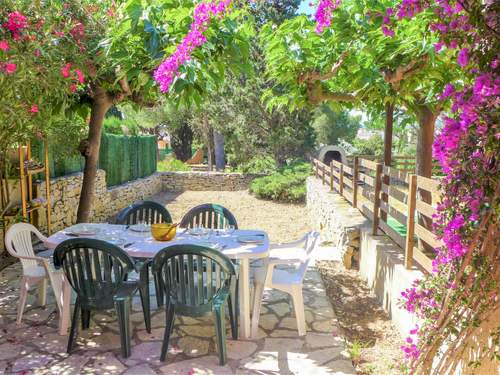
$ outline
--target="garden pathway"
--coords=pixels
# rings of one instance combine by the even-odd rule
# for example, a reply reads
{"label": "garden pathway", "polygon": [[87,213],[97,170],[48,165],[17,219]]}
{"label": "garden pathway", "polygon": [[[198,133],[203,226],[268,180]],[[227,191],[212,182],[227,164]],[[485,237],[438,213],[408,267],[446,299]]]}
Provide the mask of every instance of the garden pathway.
{"label": "garden pathway", "polygon": [[[0,374],[122,374],[126,375],[171,374],[331,374],[356,374],[345,348],[345,341],[338,335],[339,329],[332,308],[327,299],[321,279],[314,267],[310,268],[305,278],[304,295],[308,333],[303,337],[297,337],[296,324],[287,295],[276,291],[266,292],[260,323],[259,335],[256,339],[235,341],[228,339],[228,365],[223,367],[218,366],[213,322],[210,316],[201,319],[177,318],[167,360],[163,363],[158,360],[165,323],[163,310],[154,310],[152,317],[153,332],[149,335],[145,330],[138,297],[134,300],[132,319],[132,356],[127,359],[121,358],[119,337],[115,315],[111,312],[93,315],[91,328],[79,335],[78,346],[70,357],[65,352],[67,337],[57,335],[57,316],[53,299],[49,297],[49,305],[45,308],[37,307],[34,294],[30,295],[27,309],[21,326],[15,326],[16,305],[19,293],[20,265],[16,264],[0,271]],[[296,205],[282,205],[261,201],[253,202],[254,198],[240,193],[222,193],[226,200],[217,200],[209,195],[215,192],[189,192],[179,195],[163,195],[155,198],[161,200],[168,199],[168,207],[176,221],[187,208],[199,203],[210,201],[223,204],[233,211],[242,227],[248,227],[252,223],[257,223],[257,228],[266,228],[275,242],[294,238],[308,230],[304,207]],[[227,200],[231,196],[238,199],[232,202]]]}

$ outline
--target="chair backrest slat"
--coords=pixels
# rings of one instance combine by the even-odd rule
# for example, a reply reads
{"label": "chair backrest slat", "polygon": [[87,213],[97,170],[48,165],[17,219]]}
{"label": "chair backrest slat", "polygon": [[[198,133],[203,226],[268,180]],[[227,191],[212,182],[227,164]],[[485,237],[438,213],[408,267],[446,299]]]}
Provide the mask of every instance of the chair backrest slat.
{"label": "chair backrest slat", "polygon": [[[5,242],[6,248],[9,254],[15,257],[35,257],[32,241],[32,236],[34,235],[44,242],[47,238],[41,234],[33,225],[26,223],[15,223],[7,231],[5,237]],[[24,274],[27,274],[38,267],[38,263],[35,260],[19,258],[22,265]]]}
{"label": "chair backrest slat", "polygon": [[317,232],[310,232],[307,236],[304,245],[304,250],[306,255],[303,261],[297,266],[297,271],[302,280],[303,279],[307,270],[307,268],[312,258],[313,254],[319,243],[320,234]]}
{"label": "chair backrest slat", "polygon": [[63,242],[57,246],[54,252],[54,264],[58,267],[62,266],[68,280],[83,304],[98,306],[113,304],[111,298],[122,285],[124,283],[128,273],[134,270],[134,264],[131,258],[121,249],[113,245],[103,241],[87,238],[75,238]]}
{"label": "chair backrest slat", "polygon": [[166,293],[169,297],[170,301],[187,306],[195,307],[206,306],[211,303],[216,293],[223,287],[228,287],[232,275],[236,274],[233,264],[229,258],[217,250],[201,246],[184,244],[171,246],[159,252],[153,260],[153,272],[160,277]]}
{"label": "chair backrest slat", "polygon": [[224,229],[226,222],[230,225],[234,225],[236,229],[238,228],[236,219],[230,211],[222,206],[217,204],[203,204],[193,208],[186,213],[181,221],[180,226],[186,228],[191,228],[197,225],[202,225],[207,228],[214,229]]}
{"label": "chair backrest slat", "polygon": [[122,210],[117,216],[115,224],[130,225],[136,224],[140,222],[144,222],[148,224],[164,223],[172,223],[172,217],[166,208],[160,204],[152,201],[139,201]]}

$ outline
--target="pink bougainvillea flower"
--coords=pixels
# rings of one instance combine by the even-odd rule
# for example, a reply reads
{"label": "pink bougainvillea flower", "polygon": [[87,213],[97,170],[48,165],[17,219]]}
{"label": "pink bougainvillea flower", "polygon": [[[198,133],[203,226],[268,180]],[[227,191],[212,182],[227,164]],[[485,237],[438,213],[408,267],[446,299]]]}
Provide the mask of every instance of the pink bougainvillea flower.
{"label": "pink bougainvillea flower", "polygon": [[0,40],[0,50],[4,51],[5,52],[9,50],[9,43],[5,40]]}
{"label": "pink bougainvillea flower", "polygon": [[71,63],[67,63],[66,65],[61,68],[61,73],[64,78],[66,78],[70,77],[70,70],[72,66],[72,64]]}
{"label": "pink bougainvillea flower", "polygon": [[17,65],[14,63],[6,63],[4,67],[6,73],[9,74],[13,74],[17,69]]}
{"label": "pink bougainvillea flower", "polygon": [[445,44],[445,43],[441,41],[439,42],[438,42],[434,44],[434,48],[436,53],[441,51],[441,50]]}
{"label": "pink bougainvillea flower", "polygon": [[395,32],[391,29],[387,28],[389,27],[383,26],[382,27],[382,31],[385,36],[389,37],[393,37],[395,36]]}
{"label": "pink bougainvillea flower", "polygon": [[39,107],[35,104],[33,104],[32,106],[31,104],[30,112],[35,114],[36,113],[40,112],[39,111]]}
{"label": "pink bougainvillea flower", "polygon": [[316,26],[316,33],[323,33],[324,29],[331,26],[331,22],[333,11],[340,5],[341,1],[339,0],[320,0],[319,4],[315,14]]}
{"label": "pink bougainvillea flower", "polygon": [[465,67],[468,63],[469,59],[468,55],[469,49],[467,48],[462,48],[458,54],[457,59],[458,64],[462,67]]}
{"label": "pink bougainvillea flower", "polygon": [[84,75],[81,70],[77,69],[75,69],[75,73],[77,76],[79,83],[82,84],[85,82]]}

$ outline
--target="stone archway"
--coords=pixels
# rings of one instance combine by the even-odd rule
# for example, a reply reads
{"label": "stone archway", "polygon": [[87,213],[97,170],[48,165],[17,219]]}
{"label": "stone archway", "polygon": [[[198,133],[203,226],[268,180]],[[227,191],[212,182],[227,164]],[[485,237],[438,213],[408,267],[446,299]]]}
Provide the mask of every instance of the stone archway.
{"label": "stone archway", "polygon": [[347,164],[347,155],[345,150],[338,146],[328,145],[323,147],[319,150],[318,159],[325,164],[329,165],[332,160],[335,160],[344,164]]}

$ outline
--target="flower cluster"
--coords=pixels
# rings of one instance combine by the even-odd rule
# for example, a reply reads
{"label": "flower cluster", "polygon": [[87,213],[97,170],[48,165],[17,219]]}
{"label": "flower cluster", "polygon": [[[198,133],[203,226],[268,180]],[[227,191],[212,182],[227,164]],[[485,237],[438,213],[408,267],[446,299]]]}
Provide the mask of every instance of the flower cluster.
{"label": "flower cluster", "polygon": [[194,20],[187,35],[177,47],[174,53],[161,63],[154,73],[154,78],[158,83],[162,92],[168,92],[174,80],[179,74],[180,67],[190,60],[193,52],[196,48],[204,44],[207,40],[204,34],[210,24],[211,18],[218,15],[221,16],[226,12],[232,0],[221,0],[211,2],[209,1],[200,3],[195,7],[193,16]]}
{"label": "flower cluster", "polygon": [[331,21],[334,9],[335,11],[341,3],[341,0],[321,0],[317,8],[315,15],[316,25],[316,29],[317,33],[321,33],[326,28],[331,26]]}
{"label": "flower cluster", "polygon": [[62,67],[61,70],[61,75],[66,79],[70,79],[72,83],[70,84],[69,88],[72,93],[76,92],[78,87],[78,84],[84,84],[85,80],[83,72],[79,69],[74,69],[72,75],[72,64],[68,63]]}
{"label": "flower cluster", "polygon": [[18,40],[20,37],[20,31],[28,26],[27,19],[22,13],[16,11],[9,14],[7,22],[3,24],[4,28],[10,31],[14,40]]}

